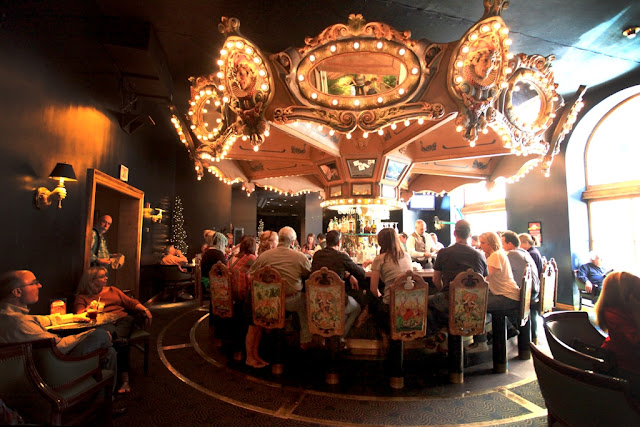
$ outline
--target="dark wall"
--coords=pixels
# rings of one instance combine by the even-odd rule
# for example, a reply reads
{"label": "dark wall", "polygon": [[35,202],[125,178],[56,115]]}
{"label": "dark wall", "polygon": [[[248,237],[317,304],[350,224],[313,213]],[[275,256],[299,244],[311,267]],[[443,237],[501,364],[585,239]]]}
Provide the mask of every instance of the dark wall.
{"label": "dark wall", "polygon": [[247,196],[246,192],[239,187],[234,186],[232,190],[231,221],[234,227],[240,228],[244,228],[244,235],[257,235],[257,206],[255,193],[248,197]]}
{"label": "dark wall", "polygon": [[[100,101],[65,77],[56,73],[48,62],[26,48],[16,49],[10,37],[5,34],[0,41],[0,126],[2,138],[0,145],[0,178],[3,183],[3,206],[0,215],[3,225],[0,229],[0,239],[4,247],[0,261],[0,272],[15,269],[28,269],[33,271],[43,284],[40,301],[34,308],[33,312],[44,312],[52,297],[71,297],[82,273],[85,237],[86,211],[88,203],[86,173],[87,168],[96,168],[112,176],[118,176],[118,165],[123,164],[130,168],[129,184],[143,191],[147,200],[158,200],[166,196],[174,196],[174,150],[181,147],[176,137],[164,133],[158,128],[142,128],[131,136],[123,132],[109,112],[101,107]],[[50,191],[57,183],[47,177],[57,162],[67,162],[73,165],[78,181],[67,183],[68,196],[62,203],[62,210],[52,206],[39,211],[34,207],[33,194],[35,187],[46,186]],[[158,157],[159,152],[169,154]]]}
{"label": "dark wall", "polygon": [[184,226],[187,236],[187,243],[189,247],[187,253],[187,258],[190,259],[200,252],[204,243],[203,234],[204,229],[212,229],[218,231],[229,231],[232,222],[231,211],[231,199],[232,187],[222,182],[210,173],[205,172],[201,180],[197,180],[194,164],[186,152],[176,158],[176,195],[181,197],[183,204]]}

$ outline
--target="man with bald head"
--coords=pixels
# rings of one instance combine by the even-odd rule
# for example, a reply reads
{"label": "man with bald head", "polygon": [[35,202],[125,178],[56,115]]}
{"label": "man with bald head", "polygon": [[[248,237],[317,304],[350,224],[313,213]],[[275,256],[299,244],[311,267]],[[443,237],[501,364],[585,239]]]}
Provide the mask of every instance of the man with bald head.
{"label": "man with bald head", "polygon": [[29,315],[29,306],[37,302],[39,298],[39,290],[42,286],[40,282],[30,270],[17,270],[5,273],[0,276],[0,343],[7,344],[26,342],[42,339],[54,339],[57,347],[62,353],[70,355],[85,355],[101,348],[107,348],[108,352],[104,361],[105,368],[116,371],[116,354],[111,343],[111,335],[104,329],[93,329],[74,335],[60,337],[47,331],[46,327],[79,320],[86,315]]}
{"label": "man with bald head", "polygon": [[406,245],[408,253],[411,257],[412,261],[420,263],[423,268],[432,268],[431,260],[436,251],[435,245],[431,236],[426,233],[426,224],[423,220],[418,219],[415,224],[415,231],[408,237]]}
{"label": "man with bald head", "polygon": [[94,225],[92,232],[91,255],[91,266],[100,266],[109,268],[110,264],[110,255],[104,235],[109,229],[112,223],[112,218],[108,215],[104,215],[98,219]]}
{"label": "man with bald head", "polygon": [[262,253],[251,266],[249,272],[252,276],[258,270],[267,265],[278,271],[284,281],[285,295],[285,310],[298,313],[300,325],[300,344],[302,349],[308,348],[313,337],[309,331],[306,310],[306,300],[302,292],[303,282],[311,273],[311,263],[308,257],[301,252],[291,249],[292,244],[297,239],[297,234],[293,228],[287,226],[280,229],[278,236],[278,246]]}

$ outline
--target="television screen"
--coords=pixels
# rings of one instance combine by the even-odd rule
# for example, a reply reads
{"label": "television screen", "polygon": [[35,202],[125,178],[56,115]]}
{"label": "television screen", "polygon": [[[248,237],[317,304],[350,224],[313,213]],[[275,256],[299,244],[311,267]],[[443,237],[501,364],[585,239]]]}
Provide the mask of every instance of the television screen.
{"label": "television screen", "polygon": [[435,210],[435,195],[422,195],[414,194],[410,200],[410,208],[412,209]]}

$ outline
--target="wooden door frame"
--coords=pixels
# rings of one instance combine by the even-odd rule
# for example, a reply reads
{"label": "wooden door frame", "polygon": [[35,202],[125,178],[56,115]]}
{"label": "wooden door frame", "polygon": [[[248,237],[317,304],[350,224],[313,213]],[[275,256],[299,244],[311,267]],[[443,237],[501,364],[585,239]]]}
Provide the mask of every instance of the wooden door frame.
{"label": "wooden door frame", "polygon": [[133,243],[134,248],[133,253],[128,253],[125,259],[125,263],[134,266],[129,283],[135,296],[139,296],[140,267],[142,232],[142,212],[144,197],[144,192],[104,173],[96,169],[90,168],[87,171],[87,201],[84,261],[84,271],[87,271],[90,265],[93,222],[95,207],[95,203],[96,189],[98,185],[105,187],[120,194],[123,199],[133,199],[137,204],[134,215],[129,222],[136,225],[134,234],[132,226],[124,235],[126,239]]}

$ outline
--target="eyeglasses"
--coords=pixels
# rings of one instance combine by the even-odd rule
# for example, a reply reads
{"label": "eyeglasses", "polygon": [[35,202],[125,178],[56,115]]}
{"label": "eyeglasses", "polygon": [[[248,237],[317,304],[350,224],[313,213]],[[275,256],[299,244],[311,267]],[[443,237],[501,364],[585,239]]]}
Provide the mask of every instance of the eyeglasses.
{"label": "eyeglasses", "polygon": [[22,288],[34,285],[41,285],[41,282],[39,280],[35,280],[31,282],[30,283],[19,286],[19,288]]}

